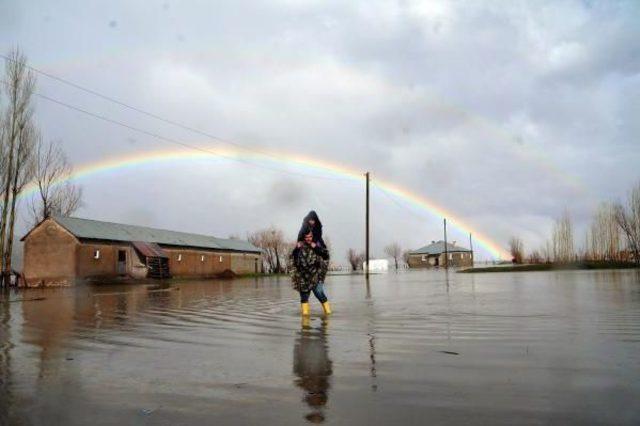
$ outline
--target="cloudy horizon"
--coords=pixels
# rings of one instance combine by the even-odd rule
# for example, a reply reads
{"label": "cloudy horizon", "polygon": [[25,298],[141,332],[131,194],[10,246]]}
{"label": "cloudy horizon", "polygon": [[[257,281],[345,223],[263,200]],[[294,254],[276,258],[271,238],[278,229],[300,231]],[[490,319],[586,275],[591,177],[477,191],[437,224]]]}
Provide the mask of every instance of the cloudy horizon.
{"label": "cloudy horizon", "polygon": [[[0,1],[0,51],[4,54],[18,45],[33,67],[141,109],[225,140],[215,139],[157,120],[39,74],[36,91],[49,97],[161,136],[163,140],[91,117],[36,96],[35,118],[45,139],[60,141],[76,169],[109,159],[183,150],[166,139],[210,150],[237,149],[230,141],[252,152],[283,152],[371,174],[429,200],[504,248],[512,234],[523,238],[527,250],[538,248],[549,237],[553,220],[568,209],[576,226],[575,244],[582,245],[586,227],[598,202],[622,200],[638,180],[640,113],[640,4],[636,2],[557,1],[537,2],[294,2],[281,0],[258,2],[114,2],[101,6],[70,2]],[[84,204],[76,216],[216,235],[242,235],[274,224],[292,238],[308,210],[317,210],[340,263],[348,247],[364,248],[364,185],[301,163],[249,158],[238,162],[226,158],[146,162],[87,175],[79,180],[84,190]],[[372,246],[374,256],[383,256],[383,247],[394,241],[413,249],[442,238],[442,218],[399,197],[382,193],[374,186],[372,194]],[[452,226],[449,239],[467,243],[467,234]],[[490,253],[483,249],[477,257],[488,260]]]}

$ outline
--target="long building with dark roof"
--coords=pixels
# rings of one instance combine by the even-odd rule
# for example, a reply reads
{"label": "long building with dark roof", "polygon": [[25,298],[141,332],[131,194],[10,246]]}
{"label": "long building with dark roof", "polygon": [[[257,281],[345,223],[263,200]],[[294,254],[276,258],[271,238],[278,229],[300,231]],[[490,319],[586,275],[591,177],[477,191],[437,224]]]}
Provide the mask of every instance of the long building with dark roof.
{"label": "long building with dark roof", "polygon": [[83,279],[125,276],[136,278],[201,277],[213,277],[224,273],[245,274],[258,272],[261,250],[246,241],[122,224],[69,217],[52,217],[41,222],[22,238],[24,242],[24,262],[23,273],[27,285],[69,285]]}

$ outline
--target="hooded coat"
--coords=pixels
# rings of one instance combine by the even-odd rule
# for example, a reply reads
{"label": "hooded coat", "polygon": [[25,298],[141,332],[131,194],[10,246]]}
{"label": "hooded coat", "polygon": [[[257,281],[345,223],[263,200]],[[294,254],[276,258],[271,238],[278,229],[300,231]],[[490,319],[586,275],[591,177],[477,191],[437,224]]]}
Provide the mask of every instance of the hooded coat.
{"label": "hooded coat", "polygon": [[305,243],[299,248],[295,248],[290,255],[288,264],[291,275],[293,289],[300,292],[309,292],[313,290],[317,284],[324,281],[327,271],[329,255],[327,249],[318,244],[314,249],[310,244]]}
{"label": "hooded coat", "polygon": [[[313,241],[320,244],[326,249],[326,245],[323,239],[323,235],[322,224],[316,212],[312,210],[307,214],[303,220],[298,236],[297,241],[304,241],[304,235],[309,232],[304,230],[308,227],[311,228],[313,235]],[[310,225],[309,220],[314,220],[314,225]]]}

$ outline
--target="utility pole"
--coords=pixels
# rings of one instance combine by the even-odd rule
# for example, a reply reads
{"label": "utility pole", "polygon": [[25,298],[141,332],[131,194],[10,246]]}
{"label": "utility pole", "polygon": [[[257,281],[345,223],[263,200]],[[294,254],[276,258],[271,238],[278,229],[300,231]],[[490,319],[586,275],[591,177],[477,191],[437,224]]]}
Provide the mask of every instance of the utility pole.
{"label": "utility pole", "polygon": [[365,253],[366,263],[365,272],[365,276],[368,281],[369,278],[369,272],[370,254],[369,247],[370,243],[369,230],[369,210],[370,212],[369,203],[370,199],[369,195],[370,177],[370,173],[366,171],[365,175],[366,179],[366,221],[365,219],[366,227],[366,236]]}
{"label": "utility pole", "polygon": [[447,237],[447,233],[446,218],[444,218],[444,239],[445,259],[445,268],[449,269],[448,268],[448,256]]}
{"label": "utility pole", "polygon": [[469,239],[471,254],[471,265],[473,268],[474,262],[474,256],[472,240],[472,233],[469,233]]}

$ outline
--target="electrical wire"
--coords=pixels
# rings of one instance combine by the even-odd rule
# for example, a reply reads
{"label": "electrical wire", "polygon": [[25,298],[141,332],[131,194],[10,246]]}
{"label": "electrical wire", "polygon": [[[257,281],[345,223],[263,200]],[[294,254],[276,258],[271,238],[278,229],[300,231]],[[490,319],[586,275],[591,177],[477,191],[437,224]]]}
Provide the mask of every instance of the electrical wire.
{"label": "electrical wire", "polygon": [[[279,168],[270,167],[247,160],[226,155],[209,149],[196,146],[146,130],[131,125],[111,118],[76,106],[59,100],[38,92],[33,91],[33,94],[45,100],[86,115],[130,130],[169,143],[181,146],[185,148],[209,154],[215,156],[276,172],[308,178],[338,181],[351,181],[351,179],[345,178],[324,176],[312,175]],[[6,85],[10,84],[5,81],[0,81]]]}
{"label": "electrical wire", "polygon": [[[210,151],[206,149],[181,142],[177,140],[144,130],[90,111],[69,104],[50,97],[40,93],[33,93],[46,100],[76,111],[93,117],[163,141],[179,145],[189,149],[200,151],[231,160],[243,162],[250,165],[266,168],[270,170],[292,174],[307,177],[320,179],[343,180],[349,179],[325,177],[310,175],[278,169],[270,168],[243,160]],[[26,67],[37,73],[49,78],[93,95],[126,108],[158,120],[218,141],[232,145],[244,150],[263,153],[259,150],[247,148],[238,143],[221,138],[217,136],[166,118],[160,116],[130,105],[119,100],[75,83],[25,64]],[[424,217],[419,215],[402,204],[389,194],[372,179],[371,182],[375,188],[398,207],[406,211],[415,217],[422,220]],[[0,57],[10,61],[15,61],[15,60],[1,53]],[[272,156],[269,152],[262,154]]]}
{"label": "electrical wire", "polygon": [[[139,113],[174,126],[214,139],[220,142],[232,145],[242,149],[253,150],[235,142],[227,140],[217,136],[167,118],[158,115],[128,104],[124,102],[73,82],[38,69],[25,63],[23,65],[27,68],[39,74],[74,88],[85,92]],[[0,54],[1,57],[9,61],[16,62],[15,59],[9,57],[3,54]]]}
{"label": "electrical wire", "polygon": [[[277,155],[260,149],[247,147],[242,144],[229,140],[173,120],[163,117],[159,115],[131,105],[113,97],[104,94],[71,81],[41,70],[27,64],[23,63],[25,67],[37,73],[53,80],[90,94],[146,116],[177,127],[225,144],[231,145],[239,149],[258,153],[262,155],[278,159]],[[13,62],[17,62],[15,59],[0,53],[0,57]]]}
{"label": "electrical wire", "polygon": [[371,182],[372,186],[380,193],[382,193],[385,197],[391,201],[398,207],[404,210],[412,215],[416,218],[420,220],[424,220],[425,216],[420,215],[407,207],[401,203],[393,197],[385,190],[372,179]]}

